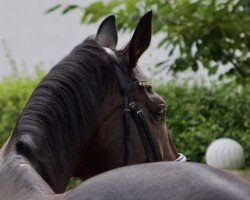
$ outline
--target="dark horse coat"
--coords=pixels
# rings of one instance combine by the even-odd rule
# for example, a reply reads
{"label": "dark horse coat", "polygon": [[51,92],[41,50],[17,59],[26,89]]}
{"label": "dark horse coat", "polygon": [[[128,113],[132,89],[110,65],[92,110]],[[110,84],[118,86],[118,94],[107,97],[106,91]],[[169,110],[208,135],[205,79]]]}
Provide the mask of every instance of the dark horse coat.
{"label": "dark horse coat", "polygon": [[66,199],[83,200],[88,200],[92,199],[99,200],[136,200],[185,200],[250,200],[250,184],[230,175],[224,171],[201,164],[193,163],[158,162],[158,163],[138,165],[114,170],[107,172],[86,181],[82,185],[66,195]]}
{"label": "dark horse coat", "polygon": [[[96,177],[85,182],[79,187],[74,190],[61,194],[55,194],[64,192],[71,177],[76,176],[85,179],[109,170],[122,166],[124,151],[124,132],[122,101],[119,84],[110,57],[102,47],[107,47],[113,50],[120,61],[123,70],[130,82],[136,82],[145,81],[145,77],[136,67],[137,60],[148,47],[151,39],[151,23],[152,13],[148,12],[140,21],[130,42],[122,50],[116,51],[117,34],[113,16],[106,18],[98,30],[96,37],[87,39],[77,47],[51,70],[36,88],[18,120],[12,135],[0,151],[0,200],[36,200],[69,199],[73,200],[82,199],[232,199],[245,199],[249,197],[249,184],[243,182],[220,171],[201,165],[195,164],[159,163],[119,169]],[[169,136],[165,122],[165,103],[162,98],[153,91],[152,87],[136,87],[132,94],[134,101],[142,109],[150,131],[155,136],[162,161],[174,161],[178,155],[177,151]],[[130,148],[128,165],[149,162],[135,124],[131,119],[130,128]]]}

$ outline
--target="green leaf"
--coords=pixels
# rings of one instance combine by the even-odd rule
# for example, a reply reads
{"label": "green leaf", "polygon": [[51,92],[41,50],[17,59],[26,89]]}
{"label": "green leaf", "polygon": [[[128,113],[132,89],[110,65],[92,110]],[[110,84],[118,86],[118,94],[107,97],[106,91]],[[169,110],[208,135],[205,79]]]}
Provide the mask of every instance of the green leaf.
{"label": "green leaf", "polygon": [[214,67],[210,67],[208,73],[209,75],[213,75],[216,74],[217,70],[218,70],[218,66],[212,66]]}
{"label": "green leaf", "polygon": [[[100,1],[90,4],[88,8],[87,9],[91,12],[93,12],[104,9],[105,7],[104,3]],[[101,14],[97,13],[95,15],[97,16]]]}
{"label": "green leaf", "polygon": [[85,23],[87,20],[88,14],[86,14],[86,12],[82,15],[81,20],[81,24]]}
{"label": "green leaf", "polygon": [[69,6],[65,8],[62,12],[62,14],[65,14],[70,12],[76,9],[76,8],[80,8],[79,7],[78,5],[69,5]]}
{"label": "green leaf", "polygon": [[157,68],[161,66],[167,62],[167,60],[159,62],[155,65],[156,68],[157,66]]}
{"label": "green leaf", "polygon": [[166,42],[167,44],[168,38],[169,37],[166,37],[160,41],[157,47],[159,48],[163,46]]}
{"label": "green leaf", "polygon": [[175,49],[175,45],[174,47],[172,47],[168,54],[169,57],[172,56]]}
{"label": "green leaf", "polygon": [[192,69],[195,73],[198,69],[198,65],[196,61],[194,61],[192,67]]}
{"label": "green leaf", "polygon": [[58,4],[53,7],[47,10],[46,13],[50,13],[55,11],[61,7],[63,5],[60,4]]}

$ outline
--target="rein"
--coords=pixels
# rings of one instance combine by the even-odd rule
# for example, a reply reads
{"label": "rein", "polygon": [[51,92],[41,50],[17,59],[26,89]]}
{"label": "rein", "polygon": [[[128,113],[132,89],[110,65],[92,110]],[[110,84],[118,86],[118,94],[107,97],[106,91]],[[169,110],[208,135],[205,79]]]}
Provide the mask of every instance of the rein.
{"label": "rein", "polygon": [[[123,165],[126,166],[128,165],[129,153],[131,148],[129,139],[130,137],[130,119],[133,118],[138,130],[141,140],[149,162],[153,162],[162,161],[162,157],[158,148],[157,147],[157,143],[154,134],[151,133],[149,129],[148,124],[143,114],[143,112],[132,99],[131,92],[134,89],[139,86],[148,86],[148,83],[145,81],[138,81],[130,83],[124,72],[122,69],[119,59],[111,49],[103,47],[108,54],[114,65],[115,70],[120,86],[120,91],[123,98],[123,109],[124,131],[124,154]],[[181,162],[185,162],[186,158],[183,154],[179,153],[179,157],[174,161]]]}

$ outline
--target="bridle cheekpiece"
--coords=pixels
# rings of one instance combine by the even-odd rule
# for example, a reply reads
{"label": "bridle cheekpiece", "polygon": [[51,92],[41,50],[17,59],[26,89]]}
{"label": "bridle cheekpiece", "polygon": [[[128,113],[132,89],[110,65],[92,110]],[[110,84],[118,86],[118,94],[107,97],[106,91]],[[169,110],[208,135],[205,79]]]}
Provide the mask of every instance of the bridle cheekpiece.
{"label": "bridle cheekpiece", "polygon": [[[133,100],[131,95],[131,91],[137,87],[151,87],[150,81],[137,81],[130,83],[122,68],[119,60],[115,53],[110,48],[104,48],[112,62],[114,66],[116,75],[118,79],[120,86],[120,91],[123,98],[123,109],[124,131],[124,155],[123,164],[124,166],[128,165],[129,154],[130,148],[130,140],[129,142],[130,134],[130,119],[133,118],[138,130],[141,140],[149,162],[153,162],[162,161],[163,159],[157,144],[155,136],[150,131],[146,120],[143,113],[143,109],[142,111]],[[174,161],[181,162],[185,162],[186,158],[183,154],[179,153],[179,157]]]}

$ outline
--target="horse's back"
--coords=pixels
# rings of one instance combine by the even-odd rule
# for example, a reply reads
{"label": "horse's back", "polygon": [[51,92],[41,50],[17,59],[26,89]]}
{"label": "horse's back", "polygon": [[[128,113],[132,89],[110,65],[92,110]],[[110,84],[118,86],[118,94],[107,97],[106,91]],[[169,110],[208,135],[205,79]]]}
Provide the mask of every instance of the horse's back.
{"label": "horse's back", "polygon": [[196,199],[212,199],[243,200],[250,199],[250,184],[230,175],[223,171],[212,168],[201,164],[189,163],[159,162],[161,163],[145,164],[121,168],[107,172],[86,181],[81,185],[66,195],[66,199],[72,199],[76,200],[85,199],[117,199],[121,200],[138,199],[148,200],[157,199],[166,199],[170,200],[189,199],[195,200]]}

